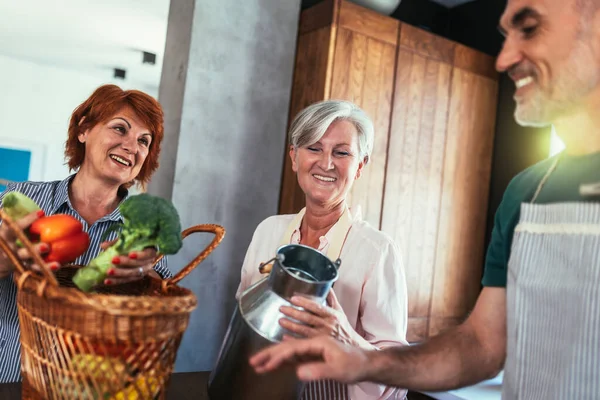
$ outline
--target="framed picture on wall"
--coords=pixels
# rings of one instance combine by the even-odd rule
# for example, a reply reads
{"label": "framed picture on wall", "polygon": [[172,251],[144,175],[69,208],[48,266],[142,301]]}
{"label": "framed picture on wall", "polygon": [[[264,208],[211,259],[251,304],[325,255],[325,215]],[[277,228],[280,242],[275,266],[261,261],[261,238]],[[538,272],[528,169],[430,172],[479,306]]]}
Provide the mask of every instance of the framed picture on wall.
{"label": "framed picture on wall", "polygon": [[32,142],[15,139],[0,138],[0,192],[4,190],[7,183],[29,180],[34,181],[44,181],[45,144]]}

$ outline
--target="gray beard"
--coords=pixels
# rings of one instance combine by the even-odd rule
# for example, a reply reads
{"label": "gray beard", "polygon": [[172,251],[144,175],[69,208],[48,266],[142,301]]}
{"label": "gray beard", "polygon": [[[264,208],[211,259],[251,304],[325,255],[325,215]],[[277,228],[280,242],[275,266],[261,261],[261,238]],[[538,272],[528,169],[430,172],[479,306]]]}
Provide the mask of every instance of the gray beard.
{"label": "gray beard", "polygon": [[523,126],[542,127],[550,125],[558,118],[566,116],[581,106],[582,101],[600,82],[600,76],[598,62],[591,47],[580,41],[567,58],[571,61],[558,72],[557,79],[546,88],[534,87],[528,99],[516,105],[515,116],[516,122]]}
{"label": "gray beard", "polygon": [[544,127],[550,125],[552,118],[548,115],[549,108],[544,105],[544,98],[539,92],[532,95],[531,98],[524,102],[526,104],[520,104],[517,102],[514,116],[517,123],[522,126],[535,127]]}

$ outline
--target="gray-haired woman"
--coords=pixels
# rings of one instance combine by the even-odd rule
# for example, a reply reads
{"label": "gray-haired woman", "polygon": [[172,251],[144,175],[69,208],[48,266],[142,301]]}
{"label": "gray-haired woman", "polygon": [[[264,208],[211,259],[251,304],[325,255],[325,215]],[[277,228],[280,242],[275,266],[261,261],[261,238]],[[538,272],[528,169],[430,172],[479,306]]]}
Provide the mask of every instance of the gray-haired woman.
{"label": "gray-haired woman", "polygon": [[[398,247],[390,237],[361,220],[359,211],[350,212],[346,199],[355,180],[359,178],[371,155],[374,137],[373,123],[364,111],[349,101],[329,100],[314,104],[301,111],[293,121],[290,131],[290,156],[299,184],[305,195],[306,207],[295,215],[278,215],[267,218],[257,227],[246,255],[241,274],[241,280],[236,297],[254,283],[265,277],[259,270],[260,263],[270,259],[279,246],[287,244],[303,244],[317,249],[332,259],[342,258],[340,277],[327,299],[327,306],[323,306],[304,298],[293,299],[293,303],[307,311],[299,311],[290,307],[283,307],[281,311],[287,316],[307,324],[303,326],[283,317],[279,323],[290,331],[309,337],[320,335],[332,336],[343,342],[368,349],[373,349],[407,344],[405,339],[408,313],[405,276]],[[348,386],[336,382],[323,381],[309,383],[302,398],[309,400],[358,399],[401,399],[405,397],[405,390],[366,382]]]}

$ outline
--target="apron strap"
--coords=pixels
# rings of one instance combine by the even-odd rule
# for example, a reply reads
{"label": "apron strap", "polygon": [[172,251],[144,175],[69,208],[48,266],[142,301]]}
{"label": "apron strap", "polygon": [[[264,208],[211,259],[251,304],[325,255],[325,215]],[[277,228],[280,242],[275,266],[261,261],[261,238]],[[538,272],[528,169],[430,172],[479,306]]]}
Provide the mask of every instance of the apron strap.
{"label": "apron strap", "polygon": [[557,156],[550,168],[549,168],[544,176],[540,182],[531,200],[532,205],[533,204],[537,198],[543,187],[547,181],[550,176],[558,165],[560,159],[560,155],[558,156]]}
{"label": "apron strap", "polygon": [[284,246],[290,244],[291,238],[295,230],[299,227],[306,212],[306,208],[303,208],[299,213],[295,215],[288,225],[283,235],[280,240],[280,243],[278,247]]}

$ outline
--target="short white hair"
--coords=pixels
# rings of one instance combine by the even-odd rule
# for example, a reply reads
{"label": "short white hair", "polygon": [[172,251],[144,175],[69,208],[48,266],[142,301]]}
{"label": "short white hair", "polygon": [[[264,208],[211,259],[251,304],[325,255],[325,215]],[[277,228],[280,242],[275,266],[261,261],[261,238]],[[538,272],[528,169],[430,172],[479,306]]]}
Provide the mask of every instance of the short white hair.
{"label": "short white hair", "polygon": [[300,111],[291,123],[289,135],[291,144],[294,148],[309,146],[319,141],[323,136],[332,123],[340,120],[349,121],[355,126],[358,134],[358,143],[360,158],[366,162],[370,159],[373,147],[374,137],[374,126],[372,121],[365,111],[352,102],[341,100],[325,100],[313,104]]}

